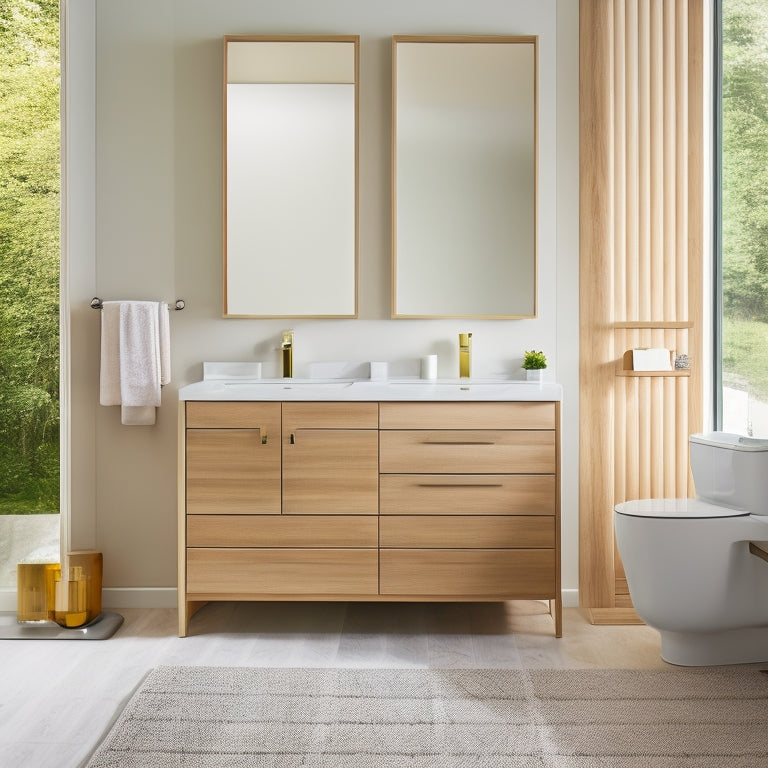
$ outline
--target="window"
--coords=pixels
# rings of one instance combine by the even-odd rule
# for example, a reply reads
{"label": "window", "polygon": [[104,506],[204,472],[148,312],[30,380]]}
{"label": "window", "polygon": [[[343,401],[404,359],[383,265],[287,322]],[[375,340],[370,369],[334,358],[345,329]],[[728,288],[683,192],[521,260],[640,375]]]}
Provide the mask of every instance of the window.
{"label": "window", "polygon": [[2,0],[0,10],[0,587],[15,584],[15,563],[28,558],[58,560],[59,520],[59,429],[60,109],[59,0]]}
{"label": "window", "polygon": [[715,250],[717,255],[716,296],[716,406],[715,423],[726,431],[758,437],[768,437],[768,4],[763,0],[716,0],[716,63],[716,112],[717,117],[716,212]]}

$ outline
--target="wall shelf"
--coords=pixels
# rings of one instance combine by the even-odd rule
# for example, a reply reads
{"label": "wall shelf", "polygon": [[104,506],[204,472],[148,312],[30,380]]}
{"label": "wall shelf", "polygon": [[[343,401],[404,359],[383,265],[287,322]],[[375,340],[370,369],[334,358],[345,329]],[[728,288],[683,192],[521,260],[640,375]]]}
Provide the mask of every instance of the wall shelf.
{"label": "wall shelf", "polygon": [[631,377],[688,377],[692,374],[690,369],[672,369],[674,370],[658,371],[647,371],[625,370],[619,370],[616,372],[616,376]]}

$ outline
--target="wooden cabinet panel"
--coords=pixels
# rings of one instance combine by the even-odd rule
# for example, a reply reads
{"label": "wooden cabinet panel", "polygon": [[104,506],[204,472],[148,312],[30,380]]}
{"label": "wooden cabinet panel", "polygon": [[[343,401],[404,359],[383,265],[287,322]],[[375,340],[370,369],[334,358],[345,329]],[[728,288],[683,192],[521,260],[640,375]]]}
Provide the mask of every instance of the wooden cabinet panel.
{"label": "wooden cabinet panel", "polygon": [[186,428],[260,428],[264,431],[264,424],[268,425],[265,432],[270,433],[269,437],[279,441],[279,433],[281,413],[281,404],[272,402],[188,401],[186,405]]}
{"label": "wooden cabinet panel", "polygon": [[405,431],[381,431],[380,436],[380,468],[382,473],[554,473],[556,466],[555,431],[445,430],[409,430]]}
{"label": "wooden cabinet panel", "polygon": [[400,402],[381,402],[379,406],[379,425],[381,429],[489,429],[493,430],[510,429],[554,429],[556,425],[556,404],[552,402],[469,402],[465,403],[435,402],[404,403]]}
{"label": "wooden cabinet panel", "polygon": [[187,591],[192,595],[227,595],[233,598],[257,595],[376,595],[378,591],[378,558],[376,549],[235,549],[225,548],[197,549],[187,549]]}
{"label": "wooden cabinet panel", "polygon": [[[186,436],[186,510],[188,514],[280,514],[281,488],[279,422],[274,425],[267,425],[266,429],[188,429]],[[263,444],[264,434],[275,436]]]}
{"label": "wooden cabinet panel", "polygon": [[283,495],[282,506],[284,514],[378,514],[378,430],[314,429],[299,429],[283,433]]}
{"label": "wooden cabinet panel", "polygon": [[440,403],[250,402],[187,402],[181,412],[179,627],[185,635],[190,614],[207,600],[267,599],[468,600],[552,599],[556,635],[561,636],[558,478],[559,448],[557,403],[444,402]]}
{"label": "wooden cabinet panel", "polygon": [[378,403],[372,402],[284,402],[283,407],[283,424],[285,431],[290,432],[299,429],[378,429]]}
{"label": "wooden cabinet panel", "polygon": [[455,474],[451,475],[433,474],[386,474],[380,476],[380,514],[385,515],[438,515],[554,515],[556,510],[556,480],[554,475],[475,475]]}
{"label": "wooden cabinet panel", "polygon": [[394,516],[382,517],[380,523],[380,547],[385,548],[462,548],[466,549],[483,548],[493,549],[514,548],[553,548],[555,543],[554,517],[459,516]]}
{"label": "wooden cabinet panel", "polygon": [[290,516],[194,515],[187,518],[187,547],[196,547],[378,547],[378,518],[374,516]]}
{"label": "wooden cabinet panel", "polygon": [[460,596],[495,597],[502,599],[546,599],[555,597],[555,549],[515,550],[475,550],[381,549],[380,554],[380,591],[382,595]]}

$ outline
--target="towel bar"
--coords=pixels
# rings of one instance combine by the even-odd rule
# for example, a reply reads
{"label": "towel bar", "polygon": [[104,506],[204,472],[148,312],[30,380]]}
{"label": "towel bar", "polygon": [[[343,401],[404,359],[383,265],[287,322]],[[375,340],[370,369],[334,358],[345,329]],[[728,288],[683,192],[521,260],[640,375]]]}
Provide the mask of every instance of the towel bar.
{"label": "towel bar", "polygon": [[[103,303],[101,299],[95,296],[90,303],[91,308],[98,309],[103,309]],[[185,309],[185,301],[182,299],[177,299],[174,305],[174,309],[178,311]],[[170,303],[169,306],[170,309]]]}

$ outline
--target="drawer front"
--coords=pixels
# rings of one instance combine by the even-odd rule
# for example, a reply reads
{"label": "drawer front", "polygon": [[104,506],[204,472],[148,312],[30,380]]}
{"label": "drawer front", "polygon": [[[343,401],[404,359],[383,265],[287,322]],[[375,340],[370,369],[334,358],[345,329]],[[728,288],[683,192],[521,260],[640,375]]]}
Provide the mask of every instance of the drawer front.
{"label": "drawer front", "polygon": [[554,429],[556,425],[556,404],[552,402],[481,402],[467,403],[433,402],[405,403],[399,402],[381,402],[379,406],[379,427],[385,429]]}
{"label": "drawer front", "polygon": [[384,431],[380,433],[380,472],[387,473],[554,473],[556,466],[555,431],[447,430],[410,430],[406,431]]}
{"label": "drawer front", "polygon": [[505,599],[546,599],[555,597],[555,553],[554,549],[532,550],[433,550],[383,549],[380,553],[380,589],[382,595],[459,596],[472,596]]}
{"label": "drawer front", "polygon": [[555,530],[554,517],[534,516],[530,517],[472,516],[437,516],[390,516],[382,518],[380,524],[380,547],[385,548],[461,548],[465,549],[484,548],[504,549],[527,548],[553,548],[555,544]]}
{"label": "drawer front", "polygon": [[327,515],[319,518],[310,516],[234,515],[196,515],[187,517],[187,547],[196,547],[374,547],[378,547],[378,519],[374,516],[337,516]]}
{"label": "drawer front", "polygon": [[281,410],[281,404],[273,402],[239,402],[187,401],[186,406],[186,427],[191,428],[263,428],[265,424],[269,424],[275,440],[279,442]]}
{"label": "drawer front", "polygon": [[299,429],[378,429],[378,403],[372,402],[283,402],[282,409],[284,431],[289,432]]}
{"label": "drawer front", "polygon": [[187,590],[188,594],[215,595],[376,595],[378,590],[378,555],[376,549],[196,549],[187,549]]}
{"label": "drawer front", "polygon": [[556,510],[556,481],[554,475],[493,475],[385,474],[380,476],[380,514],[388,515],[554,515]]}

